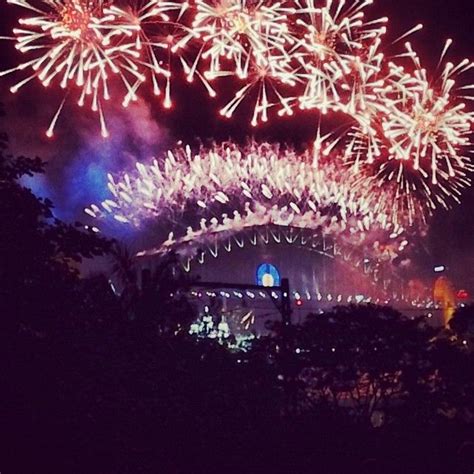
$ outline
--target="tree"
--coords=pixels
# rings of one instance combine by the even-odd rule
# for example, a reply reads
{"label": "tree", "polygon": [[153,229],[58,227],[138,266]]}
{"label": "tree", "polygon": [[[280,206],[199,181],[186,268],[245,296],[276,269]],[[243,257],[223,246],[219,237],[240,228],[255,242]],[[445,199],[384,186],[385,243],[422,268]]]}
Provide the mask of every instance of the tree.
{"label": "tree", "polygon": [[145,321],[157,321],[160,333],[183,331],[188,331],[191,323],[197,319],[198,315],[196,307],[190,303],[187,293],[191,279],[183,270],[176,253],[172,252],[158,258],[152,269],[144,270],[142,274],[142,292],[138,309],[139,318]]}
{"label": "tree", "polygon": [[136,311],[140,296],[140,290],[138,278],[138,268],[136,260],[129,249],[117,241],[112,246],[110,254],[112,266],[111,271],[111,276],[119,292],[119,300],[123,311],[127,318],[131,320],[136,319]]}
{"label": "tree", "polygon": [[180,330],[188,330],[191,323],[197,319],[197,310],[190,302],[187,296],[187,291],[192,280],[184,271],[177,255],[173,252],[156,257],[152,263],[145,263],[141,264],[138,258],[132,255],[131,251],[119,243],[115,243],[112,248],[112,275],[120,289],[120,302],[125,313],[130,320],[136,320],[140,323],[153,324],[159,333],[169,332],[173,333]]}
{"label": "tree", "polygon": [[406,400],[415,389],[429,391],[428,380],[434,369],[429,363],[428,352],[434,332],[429,327],[420,325],[420,320],[407,319],[394,309],[372,305],[338,306],[325,314],[310,314],[305,323],[292,329],[290,333],[294,387],[298,394],[298,406],[300,410],[323,410],[336,413],[349,413],[352,419],[379,425],[383,424],[387,415]]}
{"label": "tree", "polygon": [[78,313],[81,303],[81,298],[78,289],[79,276],[77,266],[86,258],[102,255],[108,251],[110,242],[85,229],[78,222],[74,225],[65,223],[54,217],[53,206],[49,200],[39,198],[21,182],[21,177],[44,173],[45,165],[39,158],[13,157],[8,154],[8,137],[3,134],[0,138],[0,218],[2,225],[0,232],[0,310],[3,333],[11,334],[21,327],[40,332],[49,330],[56,324]]}
{"label": "tree", "polygon": [[467,305],[457,308],[449,324],[450,329],[455,333],[460,343],[468,349],[472,351],[474,343],[474,304]]}

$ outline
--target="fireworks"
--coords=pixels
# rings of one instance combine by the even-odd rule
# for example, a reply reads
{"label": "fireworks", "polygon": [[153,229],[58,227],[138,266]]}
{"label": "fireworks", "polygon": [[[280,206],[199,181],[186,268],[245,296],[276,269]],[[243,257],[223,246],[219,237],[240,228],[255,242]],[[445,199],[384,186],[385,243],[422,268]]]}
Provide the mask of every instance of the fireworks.
{"label": "fireworks", "polygon": [[312,0],[285,2],[238,0],[219,0],[187,2],[156,0],[131,0],[124,7],[100,0],[7,0],[26,9],[33,16],[19,20],[22,27],[14,30],[17,50],[36,57],[5,73],[33,70],[32,74],[12,87],[13,92],[34,78],[39,78],[44,85],[50,85],[56,77],[61,87],[66,88],[72,83],[81,88],[80,106],[90,94],[92,109],[101,113],[102,130],[106,130],[100,101],[109,99],[111,94],[109,84],[111,77],[119,75],[125,87],[122,99],[124,106],[137,99],[137,94],[149,73],[154,94],[162,95],[165,108],[172,107],[172,78],[176,64],[183,68],[187,81],[192,82],[197,76],[212,97],[217,96],[213,81],[237,78],[237,88],[233,98],[221,110],[221,114],[229,119],[244,101],[255,100],[251,124],[269,121],[268,112],[273,108],[281,115],[292,115],[294,106],[327,110],[344,110],[352,114],[360,113],[369,95],[367,88],[380,68],[381,55],[377,52],[386,19],[365,21],[363,11],[372,1],[358,0],[349,8],[341,1],[326,0],[323,8]]}
{"label": "fireworks", "polygon": [[284,53],[284,43],[287,32],[287,18],[279,2],[272,2],[240,0],[219,0],[208,2],[197,0],[197,8],[196,15],[193,25],[194,30],[202,37],[206,45],[203,58],[210,58],[210,65],[206,75],[211,78],[235,73],[239,78],[244,79],[248,77],[250,63],[254,61],[257,65],[266,66],[271,60],[272,48]]}
{"label": "fireworks", "polygon": [[272,2],[240,0],[218,0],[214,2],[206,2],[198,0],[196,16],[193,27],[204,42],[203,59],[209,59],[209,65],[204,75],[211,80],[234,75],[244,83],[235,94],[233,98],[221,111],[221,115],[230,118],[242,102],[252,94],[256,99],[251,123],[254,127],[260,122],[268,122],[268,110],[275,105],[279,105],[279,113],[290,113],[289,100],[279,91],[281,87],[294,87],[297,81],[296,74],[296,65],[292,64],[292,59],[286,47],[294,42],[288,27],[287,10],[283,8],[281,2]]}
{"label": "fireworks", "polygon": [[[182,21],[189,8],[189,3],[181,2],[150,0],[144,3],[131,4],[124,8],[112,6],[104,10],[113,17],[113,27],[132,37],[137,51],[140,55],[139,64],[144,68],[144,73],[150,72],[154,96],[163,96],[163,106],[168,109],[172,107],[171,87],[173,72],[174,58],[178,58],[178,62],[184,71],[188,82],[192,82],[196,76],[201,80],[208,90],[211,96],[216,95],[209,83],[197,68],[202,53],[197,53],[196,57],[192,57],[193,48],[190,43],[197,40],[198,35]],[[129,100],[125,100],[125,105],[128,105]],[[165,86],[161,85],[164,80]]]}
{"label": "fireworks", "polygon": [[[382,185],[394,187],[395,211],[408,212],[411,221],[416,220],[417,203],[421,201],[429,212],[441,205],[447,209],[451,200],[459,201],[462,189],[470,185],[469,175],[473,168],[469,155],[472,145],[470,137],[474,114],[467,111],[463,100],[473,100],[464,94],[473,86],[461,86],[456,90],[455,78],[472,68],[473,64],[465,59],[457,65],[448,62],[442,70],[439,80],[431,83],[411,45],[406,43],[407,55],[415,65],[414,73],[408,73],[401,67],[391,63],[389,77],[390,84],[380,96],[380,107],[368,116],[367,120],[352,134],[353,138],[346,150],[346,156],[353,162],[356,172],[365,167],[372,168],[372,179]],[[449,39],[440,58],[441,63],[451,43]]]}
{"label": "fireworks", "polygon": [[268,112],[273,106],[278,106],[280,115],[292,115],[291,99],[285,97],[281,91],[282,88],[296,86],[296,81],[288,71],[290,62],[288,57],[282,54],[282,56],[262,65],[252,64],[248,72],[248,81],[235,95],[233,99],[221,110],[221,115],[227,118],[231,118],[238,106],[244,101],[246,97],[253,93],[256,95],[256,99],[251,124],[256,127],[260,122],[267,122],[269,118]]}
{"label": "fireworks", "polygon": [[[125,0],[121,2],[98,0],[6,0],[11,4],[22,7],[27,14],[14,31],[15,46],[28,60],[0,75],[26,73],[11,89],[14,93],[35,78],[45,86],[56,86],[67,91],[46,133],[51,137],[67,99],[77,96],[79,106],[89,105],[99,116],[103,137],[108,135],[103,104],[110,99],[119,100],[125,106],[136,100],[141,91],[150,89],[161,98],[164,109],[173,107],[173,83],[178,69],[188,82],[199,81],[213,99],[217,97],[217,84],[224,80],[229,99],[220,106],[220,115],[230,120],[239,107],[250,107],[251,125],[271,121],[270,115],[295,116],[299,109],[313,109],[321,113],[342,112],[355,122],[347,140],[341,136],[336,155],[345,158],[345,165],[340,169],[359,185],[369,180],[371,187],[386,185],[394,201],[391,211],[380,210],[388,221],[414,222],[439,206],[448,207],[451,200],[459,200],[461,190],[470,184],[470,136],[474,115],[466,107],[472,85],[457,86],[458,76],[472,67],[472,62],[465,60],[456,65],[448,62],[443,68],[438,80],[432,80],[408,42],[405,52],[388,60],[383,51],[383,39],[387,26],[388,18],[368,19],[365,12],[373,0],[288,0],[277,2],[266,0],[197,0],[186,2],[167,0]],[[439,61],[442,66],[452,41],[448,40]],[[420,29],[419,24],[396,41],[401,40]],[[406,57],[412,60],[408,68],[401,65]]]}
{"label": "fireworks", "polygon": [[326,0],[322,7],[314,0],[297,0],[293,13],[295,19],[295,44],[291,52],[297,59],[303,71],[299,74],[304,78],[305,90],[298,99],[301,109],[316,108],[325,113],[329,110],[344,110],[353,115],[365,109],[364,100],[358,99],[358,88],[362,84],[370,83],[372,77],[379,72],[382,55],[377,52],[381,38],[386,30],[387,17],[371,21],[364,21],[364,9],[371,4],[371,0],[356,0],[348,8],[343,0],[336,1]]}
{"label": "fireworks", "polygon": [[412,56],[416,69],[413,75],[413,84],[405,90],[403,97],[388,101],[388,115],[382,119],[383,135],[390,144],[389,153],[396,160],[403,162],[410,161],[414,169],[431,180],[432,185],[438,184],[440,180],[456,176],[455,167],[467,168],[468,157],[460,155],[460,150],[467,150],[470,145],[469,136],[474,114],[466,111],[466,105],[457,99],[455,91],[455,77],[473,66],[467,59],[456,66],[449,62],[445,67],[438,84],[431,84],[417,57]]}
{"label": "fireworks", "polygon": [[355,178],[349,179],[344,169],[336,161],[325,156],[325,152],[335,147],[327,138],[320,140],[318,147],[310,153],[299,154],[293,151],[266,144],[258,145],[253,143],[242,149],[231,143],[220,145],[194,155],[189,147],[180,148],[148,166],[138,163],[134,173],[124,175],[118,180],[109,175],[110,198],[85,210],[92,217],[113,217],[117,222],[138,226],[155,221],[166,225],[172,232],[159,248],[166,250],[184,242],[206,242],[210,235],[225,236],[245,229],[270,225],[308,229],[336,238],[341,242],[358,246],[366,245],[374,235],[395,239],[403,234],[403,226],[391,220],[391,215],[384,214],[380,203],[385,202],[383,191],[369,185],[354,187]]}
{"label": "fireworks", "polygon": [[[144,80],[141,72],[135,62],[138,56],[131,43],[124,41],[111,41],[119,34],[107,24],[112,19],[105,15],[102,0],[46,0],[34,3],[28,0],[8,0],[8,3],[20,6],[33,15],[19,20],[20,27],[14,30],[16,47],[21,53],[29,55],[33,58],[8,71],[3,71],[1,75],[25,71],[29,71],[29,75],[11,87],[13,94],[33,79],[39,79],[45,88],[54,83],[67,91],[67,95],[74,89],[79,90],[78,105],[83,106],[87,100],[92,110],[99,113],[102,134],[105,138],[108,134],[102,107],[102,100],[110,100],[109,83],[111,76],[119,75],[128,95],[135,99],[136,83]],[[46,134],[51,137],[60,113],[64,105],[64,99],[49,126]]]}

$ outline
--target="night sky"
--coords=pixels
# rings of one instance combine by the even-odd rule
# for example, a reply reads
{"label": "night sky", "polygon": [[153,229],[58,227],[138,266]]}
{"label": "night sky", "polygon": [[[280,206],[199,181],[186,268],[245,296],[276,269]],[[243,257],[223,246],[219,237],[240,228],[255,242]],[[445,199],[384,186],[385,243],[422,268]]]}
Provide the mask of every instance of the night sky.
{"label": "night sky", "polygon": [[[179,85],[174,95],[175,107],[172,111],[165,111],[153,98],[142,95],[143,101],[125,111],[119,106],[109,105],[106,111],[111,138],[104,141],[100,136],[97,120],[94,116],[73,106],[67,107],[59,121],[55,138],[50,140],[45,137],[44,132],[61,99],[61,93],[32,83],[14,96],[7,91],[14,77],[0,77],[0,100],[4,105],[6,114],[0,129],[9,131],[12,152],[40,156],[49,163],[46,177],[28,183],[37,193],[52,198],[56,206],[56,214],[65,220],[83,219],[82,209],[91,202],[96,202],[108,195],[105,185],[107,171],[120,171],[136,157],[146,159],[173,145],[178,139],[192,144],[200,141],[231,139],[242,141],[248,136],[291,144],[301,148],[312,140],[317,126],[317,117],[314,113],[298,114],[296,118],[273,119],[268,126],[255,129],[250,126],[249,112],[245,108],[230,121],[225,121],[217,115],[220,106],[212,103],[198,83],[193,87]],[[387,43],[418,23],[424,23],[424,30],[410,38],[428,70],[435,65],[446,38],[453,38],[454,44],[449,57],[454,60],[466,57],[474,60],[474,0],[375,0],[375,5],[366,12],[371,17],[386,16],[390,18],[389,33],[385,39]],[[418,261],[427,269],[437,262],[450,265],[451,274],[458,284],[474,289],[474,189],[465,193],[463,204],[448,212],[438,212],[433,220],[429,235],[419,242]],[[10,35],[19,10],[1,1],[1,35]],[[8,69],[21,59],[11,43],[2,41],[0,51],[1,69]],[[339,126],[340,118],[334,116],[328,126]],[[219,90],[220,94],[226,96],[226,90]]]}

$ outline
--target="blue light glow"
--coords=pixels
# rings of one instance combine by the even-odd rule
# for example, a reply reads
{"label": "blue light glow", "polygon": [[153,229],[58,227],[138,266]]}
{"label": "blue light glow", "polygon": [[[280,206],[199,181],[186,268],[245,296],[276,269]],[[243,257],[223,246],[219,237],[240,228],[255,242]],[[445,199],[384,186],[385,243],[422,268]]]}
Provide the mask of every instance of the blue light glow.
{"label": "blue light glow", "polygon": [[280,274],[278,270],[274,265],[267,263],[263,263],[257,268],[256,277],[257,284],[261,286],[268,287],[273,287],[281,285],[281,279]]}

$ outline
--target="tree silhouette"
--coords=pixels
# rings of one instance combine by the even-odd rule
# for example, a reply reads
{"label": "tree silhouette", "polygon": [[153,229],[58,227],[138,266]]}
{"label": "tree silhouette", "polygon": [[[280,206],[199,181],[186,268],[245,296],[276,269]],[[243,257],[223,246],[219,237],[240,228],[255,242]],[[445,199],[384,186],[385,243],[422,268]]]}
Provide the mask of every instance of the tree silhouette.
{"label": "tree silhouette", "polygon": [[43,173],[45,165],[39,158],[13,157],[7,153],[8,139],[6,135],[1,135],[0,140],[0,219],[2,223],[2,229],[0,233],[0,296],[2,329],[10,333],[22,326],[35,331],[49,330],[58,322],[58,318],[69,318],[77,311],[80,300],[77,290],[78,274],[77,267],[84,259],[102,255],[109,250],[110,242],[85,229],[79,224],[72,225],[65,223],[54,217],[53,206],[49,200],[39,198],[20,182],[22,177]]}
{"label": "tree silhouette", "polygon": [[450,329],[457,335],[462,345],[466,346],[467,349],[472,350],[474,342],[474,303],[469,305],[458,307],[449,323]]}
{"label": "tree silhouette", "polygon": [[118,242],[114,242],[111,249],[110,258],[112,266],[111,271],[111,277],[119,291],[119,298],[122,309],[127,318],[132,320],[137,318],[136,311],[140,296],[140,291],[138,277],[138,269],[136,260],[132,254],[131,250]]}
{"label": "tree silhouette", "polygon": [[142,271],[142,291],[138,310],[139,318],[145,321],[157,321],[160,333],[183,331],[188,331],[191,323],[196,320],[198,315],[197,310],[190,302],[187,295],[192,280],[184,271],[175,252],[170,252],[156,260],[152,267]]}
{"label": "tree silhouette", "polygon": [[420,325],[420,320],[407,319],[394,309],[372,305],[352,305],[337,307],[322,314],[311,314],[301,326],[293,327],[291,336],[292,376],[298,396],[298,406],[300,410],[322,409],[335,413],[344,411],[353,419],[376,426],[384,424],[394,408],[408,399],[410,394],[426,386],[426,382],[434,369],[428,362],[428,351],[434,332],[428,327]]}

